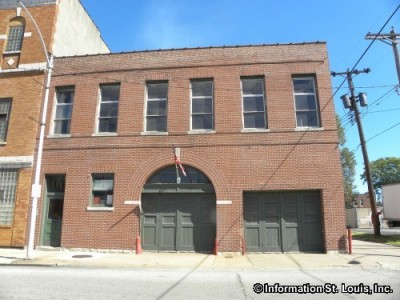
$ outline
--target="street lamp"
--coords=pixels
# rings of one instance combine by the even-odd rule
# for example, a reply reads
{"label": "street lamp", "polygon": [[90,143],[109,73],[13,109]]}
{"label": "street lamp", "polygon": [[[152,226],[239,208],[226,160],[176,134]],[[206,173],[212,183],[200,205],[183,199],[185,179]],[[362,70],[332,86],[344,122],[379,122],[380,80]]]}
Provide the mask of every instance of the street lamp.
{"label": "street lamp", "polygon": [[32,21],[39,35],[42,44],[46,59],[46,64],[47,76],[45,85],[45,89],[40,127],[39,143],[38,146],[36,162],[34,183],[32,185],[31,195],[32,197],[32,205],[29,230],[28,243],[26,255],[26,259],[32,259],[36,221],[38,199],[41,195],[41,191],[40,178],[42,159],[43,151],[43,146],[45,131],[49,93],[51,80],[51,76],[53,67],[53,55],[48,53],[43,37],[39,28],[35,20],[30,13],[21,0],[17,0],[17,1],[25,11],[28,15]]}

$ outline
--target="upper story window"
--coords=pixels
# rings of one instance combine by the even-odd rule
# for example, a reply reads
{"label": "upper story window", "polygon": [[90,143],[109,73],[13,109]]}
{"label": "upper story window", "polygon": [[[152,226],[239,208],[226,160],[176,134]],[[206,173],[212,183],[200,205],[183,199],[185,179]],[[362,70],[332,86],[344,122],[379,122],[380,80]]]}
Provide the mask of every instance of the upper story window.
{"label": "upper story window", "polygon": [[319,127],[320,125],[316,92],[315,85],[315,81],[314,77],[293,77],[293,83],[295,104],[296,114],[297,127]]}
{"label": "upper story window", "polygon": [[97,133],[108,133],[117,132],[118,112],[118,108],[120,89],[120,84],[109,84],[105,85],[100,85],[100,98],[99,105],[98,122]]}
{"label": "upper story window", "polygon": [[74,98],[74,87],[64,87],[62,88],[57,88],[56,95],[56,104],[54,116],[53,134],[70,134],[70,125],[73,106]]}
{"label": "upper story window", "polygon": [[266,117],[264,85],[264,78],[242,78],[241,81],[242,96],[243,116],[243,125],[244,129],[266,129]]}
{"label": "upper story window", "polygon": [[213,109],[213,80],[192,80],[191,83],[191,130],[214,130]]}
{"label": "upper story window", "polygon": [[167,104],[168,86],[168,82],[159,82],[157,83],[147,83],[146,87],[147,89],[146,119],[145,132],[167,132]]}
{"label": "upper story window", "polygon": [[8,128],[9,119],[11,107],[11,99],[7,98],[5,99],[0,99],[0,142],[5,142],[6,140]]}
{"label": "upper story window", "polygon": [[5,52],[17,52],[21,51],[22,47],[22,44],[24,36],[25,27],[24,23],[25,23],[23,18],[19,17],[12,19],[11,21],[8,32]]}

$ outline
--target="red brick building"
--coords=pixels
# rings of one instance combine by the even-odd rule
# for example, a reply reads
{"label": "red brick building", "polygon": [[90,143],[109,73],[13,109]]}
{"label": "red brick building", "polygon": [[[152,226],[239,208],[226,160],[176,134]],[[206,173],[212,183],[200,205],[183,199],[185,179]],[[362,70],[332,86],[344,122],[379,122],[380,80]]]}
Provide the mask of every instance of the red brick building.
{"label": "red brick building", "polygon": [[27,225],[31,193],[35,147],[39,124],[45,78],[46,64],[45,50],[42,44],[40,36],[34,24],[34,20],[40,31],[47,51],[59,56],[94,53],[109,53],[108,48],[102,39],[98,30],[78,0],[35,0],[23,1],[32,17],[14,0],[1,0],[0,5],[0,178],[0,246],[13,247],[22,247],[26,245]]}
{"label": "red brick building", "polygon": [[261,252],[310,251],[325,252],[345,250],[345,217],[336,120],[332,98],[328,58],[325,43],[311,43],[166,50],[57,58],[52,85],[44,150],[42,177],[44,189],[38,220],[36,244],[75,248],[116,249],[134,250],[136,237],[140,236],[142,249],[161,251],[200,251],[239,252],[243,247],[246,251]]}

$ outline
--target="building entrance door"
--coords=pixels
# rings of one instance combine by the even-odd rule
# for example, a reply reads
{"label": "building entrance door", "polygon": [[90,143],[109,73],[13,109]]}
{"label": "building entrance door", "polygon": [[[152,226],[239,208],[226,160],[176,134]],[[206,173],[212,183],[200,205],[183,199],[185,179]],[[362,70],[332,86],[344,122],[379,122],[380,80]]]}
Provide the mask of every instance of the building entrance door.
{"label": "building entrance door", "polygon": [[64,199],[63,195],[58,197],[54,196],[47,197],[48,208],[45,220],[45,224],[43,241],[43,245],[45,246],[60,247],[61,238],[62,222],[63,209]]}
{"label": "building entrance door", "polygon": [[46,175],[46,190],[45,203],[43,211],[42,241],[42,245],[45,246],[60,247],[61,245],[62,224],[64,203],[65,179],[65,175]]}

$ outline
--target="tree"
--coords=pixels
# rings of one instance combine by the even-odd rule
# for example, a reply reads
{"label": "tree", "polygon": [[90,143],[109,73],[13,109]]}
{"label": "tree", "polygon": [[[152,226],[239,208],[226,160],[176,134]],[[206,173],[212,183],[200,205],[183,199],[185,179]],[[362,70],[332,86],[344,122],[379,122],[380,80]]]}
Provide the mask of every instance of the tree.
{"label": "tree", "polygon": [[345,202],[345,207],[349,208],[353,207],[355,186],[354,181],[356,172],[355,171],[356,161],[353,152],[349,148],[344,146],[346,142],[346,138],[345,136],[344,129],[341,124],[339,116],[336,116],[337,120],[338,131],[340,148],[340,152],[342,169],[343,179],[344,196]]}
{"label": "tree", "polygon": [[[373,186],[375,191],[377,195],[381,196],[381,191],[382,185],[384,185],[396,183],[400,183],[400,158],[394,157],[387,157],[385,158],[381,158],[374,161],[370,162],[370,167]],[[366,177],[365,172],[361,175],[361,179],[366,183]]]}

